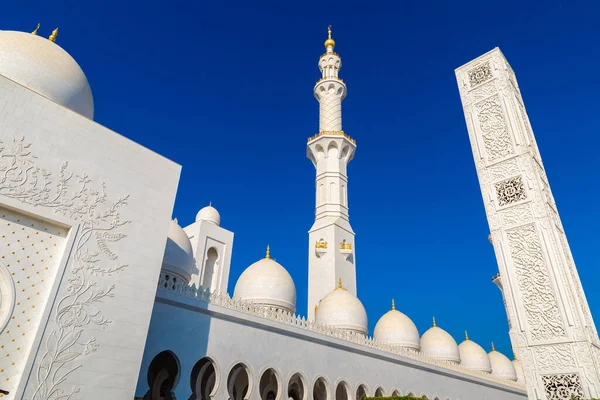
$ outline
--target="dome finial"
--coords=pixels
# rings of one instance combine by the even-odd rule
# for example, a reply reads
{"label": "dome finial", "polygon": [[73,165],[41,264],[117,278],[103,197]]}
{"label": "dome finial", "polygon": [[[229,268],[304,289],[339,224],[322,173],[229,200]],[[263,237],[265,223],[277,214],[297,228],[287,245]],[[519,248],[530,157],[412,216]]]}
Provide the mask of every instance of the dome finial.
{"label": "dome finial", "polygon": [[209,206],[213,207],[212,206],[212,201],[209,201]]}
{"label": "dome finial", "polygon": [[433,323],[433,327],[437,327],[435,317],[434,316],[432,317]]}
{"label": "dome finial", "polygon": [[491,344],[492,350],[492,351],[496,351],[495,348],[493,341]]}
{"label": "dome finial", "polygon": [[268,245],[266,250],[266,254],[265,258],[268,259],[272,258],[270,256],[270,245]]}
{"label": "dome finial", "polygon": [[51,32],[53,33],[49,36],[49,40],[53,42],[55,42],[58,35],[58,26],[56,29]]}
{"label": "dome finial", "polygon": [[335,42],[332,38],[331,24],[328,27],[328,38],[325,42],[325,48],[329,51],[330,51],[329,47],[331,47],[331,51],[333,51],[333,49],[335,46]]}
{"label": "dome finial", "polygon": [[35,29],[31,34],[33,35],[37,35],[38,31],[40,27],[40,23],[38,23]]}
{"label": "dome finial", "polygon": [[395,302],[393,298],[392,301],[392,310],[395,310]]}
{"label": "dome finial", "polygon": [[468,333],[465,329],[465,337],[468,342],[469,340]]}
{"label": "dome finial", "polygon": [[341,289],[343,288],[342,283],[342,279],[340,276],[338,279],[338,287],[336,288]]}

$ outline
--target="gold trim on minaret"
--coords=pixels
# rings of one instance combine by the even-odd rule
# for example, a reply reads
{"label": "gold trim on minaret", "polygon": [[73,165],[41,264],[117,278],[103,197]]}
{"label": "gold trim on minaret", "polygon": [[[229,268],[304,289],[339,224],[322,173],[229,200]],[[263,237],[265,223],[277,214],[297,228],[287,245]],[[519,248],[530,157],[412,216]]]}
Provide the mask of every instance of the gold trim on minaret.
{"label": "gold trim on minaret", "polygon": [[270,256],[270,245],[268,245],[266,250],[266,254],[265,258],[268,259],[272,258]]}
{"label": "gold trim on minaret", "polygon": [[328,27],[328,38],[325,42],[324,45],[326,49],[330,46],[332,47],[332,51],[335,46],[335,42],[332,38],[331,24]]}
{"label": "gold trim on minaret", "polygon": [[40,27],[40,23],[38,23],[34,31],[30,33],[33,35],[37,35],[38,31]]}
{"label": "gold trim on minaret", "polygon": [[58,35],[58,26],[56,29],[51,32],[53,33],[49,36],[49,40],[53,42],[55,42]]}

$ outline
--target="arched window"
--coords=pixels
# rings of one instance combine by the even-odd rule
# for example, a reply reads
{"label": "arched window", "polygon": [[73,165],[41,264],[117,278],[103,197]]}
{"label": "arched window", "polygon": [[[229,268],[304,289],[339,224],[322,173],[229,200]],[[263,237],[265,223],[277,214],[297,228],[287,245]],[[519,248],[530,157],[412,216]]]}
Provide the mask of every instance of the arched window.
{"label": "arched window", "polygon": [[217,289],[218,271],[218,260],[219,256],[217,251],[213,246],[207,250],[204,272],[201,285],[206,288],[210,288],[212,292]]}
{"label": "arched window", "polygon": [[190,379],[190,383],[193,395],[192,395],[191,399],[202,400],[209,400],[211,394],[214,394],[215,390],[217,374],[214,364],[209,358],[205,357],[196,363],[192,370]]}
{"label": "arched window", "polygon": [[363,400],[366,396],[367,398],[367,390],[365,386],[364,385],[360,385],[357,390],[356,395],[356,400]]}
{"label": "arched window", "polygon": [[339,382],[336,388],[335,395],[335,400],[352,400],[351,396],[350,395],[350,391],[348,386],[344,381],[340,381],[342,382]]}
{"label": "arched window", "polygon": [[316,380],[314,385],[313,388],[313,400],[329,400],[329,393],[327,385],[327,383],[323,377],[321,377]]}
{"label": "arched window", "polygon": [[171,400],[175,399],[174,395],[172,392],[177,383],[179,376],[179,363],[175,355],[170,351],[163,351],[156,356],[152,361],[148,369],[147,379],[148,379],[149,390],[144,397],[144,400]]}
{"label": "arched window", "polygon": [[384,393],[383,389],[380,387],[378,387],[375,391],[375,397],[383,397],[385,396]]}
{"label": "arched window", "polygon": [[306,400],[306,388],[305,379],[298,373],[294,373],[290,379],[288,385],[288,398],[292,400]]}
{"label": "arched window", "polygon": [[263,374],[260,380],[259,387],[260,396],[262,400],[273,400],[277,399],[280,389],[280,385],[278,377],[275,371],[272,368],[268,368]]}
{"label": "arched window", "polygon": [[398,390],[394,390],[391,395],[392,397],[396,397],[394,396],[398,397],[401,396],[400,392]]}
{"label": "arched window", "polygon": [[246,366],[241,363],[238,363],[233,367],[229,373],[227,381],[227,387],[229,395],[231,400],[243,400],[249,398],[250,390],[250,379],[248,371]]}

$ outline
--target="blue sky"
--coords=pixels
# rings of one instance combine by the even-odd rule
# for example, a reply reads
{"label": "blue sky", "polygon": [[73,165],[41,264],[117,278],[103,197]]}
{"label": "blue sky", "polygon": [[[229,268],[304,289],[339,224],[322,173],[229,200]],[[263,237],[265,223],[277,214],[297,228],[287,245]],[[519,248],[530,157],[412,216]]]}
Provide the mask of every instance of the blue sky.
{"label": "blue sky", "polygon": [[298,290],[298,311],[305,315],[307,290],[307,232],[314,219],[314,168],[305,155],[306,139],[318,131],[318,105],[311,92],[319,75],[317,64],[330,23],[344,64],[340,75],[348,84],[348,96],[343,105],[343,129],[358,141],[357,153],[348,170],[351,224],[357,234],[355,242],[359,295],[369,314],[370,330],[395,297],[396,307],[411,317],[422,333],[430,326],[432,316],[460,342],[467,328],[471,338],[489,350],[491,340],[499,351],[511,355],[506,318],[499,290],[490,282],[497,269],[493,250],[487,239],[488,230],[453,69],[499,45],[515,70],[592,312],[600,319],[600,292],[596,288],[600,275],[597,260],[600,182],[598,163],[599,128],[597,63],[600,58],[598,6],[591,2],[434,2],[289,2],[95,1],[65,1],[4,2],[0,16],[0,29],[32,31],[40,21],[43,36],[59,25],[58,44],[71,53],[89,78],[96,105],[96,121],[184,165],[174,212],[182,225],[192,223],[198,210],[211,200],[222,216],[222,226],[236,232],[229,291],[244,268],[263,256],[268,243],[274,257],[290,271]]}

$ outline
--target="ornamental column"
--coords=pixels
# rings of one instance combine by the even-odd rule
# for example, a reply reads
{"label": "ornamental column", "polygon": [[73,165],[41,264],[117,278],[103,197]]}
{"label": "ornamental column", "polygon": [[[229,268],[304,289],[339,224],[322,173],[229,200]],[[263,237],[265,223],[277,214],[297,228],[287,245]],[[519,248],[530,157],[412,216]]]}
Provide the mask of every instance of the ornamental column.
{"label": "ornamental column", "polygon": [[309,232],[309,267],[308,314],[310,319],[314,319],[315,305],[335,287],[338,278],[342,278],[347,289],[356,295],[356,282],[354,248],[354,233],[349,222],[347,190],[348,185],[347,166],[352,159],[356,148],[356,142],[342,131],[342,122],[341,105],[347,93],[346,84],[338,77],[341,66],[341,57],[334,52],[335,42],[331,36],[331,27],[328,28],[328,38],[325,42],[326,52],[319,58],[319,66],[322,76],[314,88],[314,94],[319,103],[320,116],[319,123],[319,133],[308,140],[307,149],[307,156],[316,168],[316,196],[315,221]]}
{"label": "ornamental column", "polygon": [[471,144],[500,275],[494,278],[502,291],[510,324],[510,336],[514,351],[523,364],[529,399],[564,400],[600,397],[600,343],[542,161],[514,72],[500,50],[497,48],[457,69],[456,74]]}

